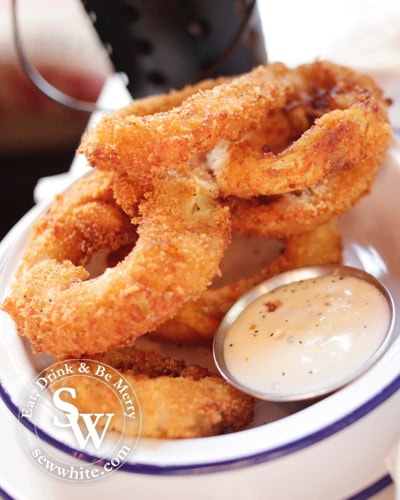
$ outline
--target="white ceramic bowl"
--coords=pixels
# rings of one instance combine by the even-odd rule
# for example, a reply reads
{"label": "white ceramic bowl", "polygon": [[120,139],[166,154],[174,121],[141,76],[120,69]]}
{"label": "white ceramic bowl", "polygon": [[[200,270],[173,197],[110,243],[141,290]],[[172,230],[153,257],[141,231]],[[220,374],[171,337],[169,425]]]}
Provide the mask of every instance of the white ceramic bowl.
{"label": "white ceramic bowl", "polygon": [[[288,405],[257,402],[255,420],[250,428],[240,432],[209,438],[173,441],[142,439],[123,469],[104,481],[93,482],[85,490],[104,498],[115,492],[123,499],[128,491],[141,498],[153,498],[157,495],[167,498],[329,498],[349,497],[363,490],[376,491],[390,483],[384,459],[400,437],[400,339],[396,338],[388,351],[368,372],[351,384],[320,401],[301,409]],[[400,304],[400,232],[398,228],[400,169],[400,146],[395,142],[386,157],[372,193],[340,221],[344,244],[344,263],[364,269],[379,278],[390,290],[396,304]],[[24,388],[51,361],[43,356],[33,356],[27,343],[17,335],[12,320],[4,313],[0,314],[0,388],[4,403],[17,416]],[[0,288],[4,297],[19,261],[31,223],[45,207],[37,207],[22,219],[3,241],[0,248],[1,277]],[[71,454],[75,452],[73,442],[59,438],[51,428],[41,428],[40,437],[62,451]],[[59,487],[66,491],[73,486],[64,484]],[[88,459],[95,451],[87,450]],[[204,356],[200,349],[195,355]],[[396,332],[400,325],[397,319]]]}

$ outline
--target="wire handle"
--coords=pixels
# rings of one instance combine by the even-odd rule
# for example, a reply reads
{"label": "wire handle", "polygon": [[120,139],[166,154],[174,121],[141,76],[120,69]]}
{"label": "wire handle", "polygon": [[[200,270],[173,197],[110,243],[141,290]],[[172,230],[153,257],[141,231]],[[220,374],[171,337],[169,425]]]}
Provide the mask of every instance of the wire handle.
{"label": "wire handle", "polygon": [[[31,62],[26,55],[20,34],[17,11],[17,0],[11,0],[12,25],[13,31],[13,39],[19,61],[25,74],[35,87],[47,97],[61,105],[80,112],[92,113],[96,111],[106,111],[98,107],[95,103],[75,98],[61,91],[48,82]],[[205,78],[217,70],[230,56],[234,52],[247,25],[256,3],[256,0],[252,0],[246,7],[243,19],[237,31],[234,35],[224,51],[208,69],[201,77]]]}

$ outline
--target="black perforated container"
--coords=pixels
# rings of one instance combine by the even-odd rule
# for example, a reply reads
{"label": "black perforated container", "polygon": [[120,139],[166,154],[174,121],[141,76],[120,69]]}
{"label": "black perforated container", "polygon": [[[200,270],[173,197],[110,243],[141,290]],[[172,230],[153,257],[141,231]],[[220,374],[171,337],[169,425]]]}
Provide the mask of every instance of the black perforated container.
{"label": "black perforated container", "polygon": [[267,60],[259,15],[255,1],[235,0],[81,0],[100,38],[107,49],[116,70],[124,72],[129,79],[128,88],[134,98],[164,92],[172,88],[180,88],[188,83],[193,83],[203,78],[242,73]]}

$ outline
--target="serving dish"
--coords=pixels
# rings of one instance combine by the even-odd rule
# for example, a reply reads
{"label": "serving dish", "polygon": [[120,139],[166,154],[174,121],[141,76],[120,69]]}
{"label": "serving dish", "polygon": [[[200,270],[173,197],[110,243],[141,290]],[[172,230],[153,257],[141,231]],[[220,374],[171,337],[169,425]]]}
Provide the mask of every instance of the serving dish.
{"label": "serving dish", "polygon": [[[390,482],[384,460],[400,436],[400,339],[396,338],[387,352],[369,371],[350,385],[327,397],[304,407],[257,402],[256,416],[251,428],[239,432],[211,438],[174,441],[141,439],[132,455],[120,470],[105,480],[92,483],[89,487],[101,494],[100,498],[117,485],[142,491],[149,496],[159,494],[166,498],[179,497],[201,498],[208,492],[217,491],[216,497],[245,498],[263,498],[268,487],[268,498],[313,497],[335,498],[351,496],[366,488],[378,488]],[[396,304],[400,304],[400,233],[397,229],[399,202],[397,190],[400,180],[400,144],[395,140],[385,159],[372,194],[361,201],[358,206],[340,220],[340,225],[344,243],[344,263],[363,269],[380,279],[390,290]],[[1,312],[0,321],[0,389],[3,400],[11,412],[17,415],[24,389],[51,360],[44,356],[33,356],[27,343],[18,336],[9,317]],[[4,298],[24,247],[31,223],[46,206],[38,206],[24,217],[4,240],[0,247],[1,270],[0,289]],[[72,454],[76,452],[72,442],[63,441],[49,428],[40,428],[39,438],[65,453]],[[95,456],[95,450],[88,450],[83,459]],[[399,331],[399,319],[394,330]],[[199,350],[195,356],[204,356]]]}

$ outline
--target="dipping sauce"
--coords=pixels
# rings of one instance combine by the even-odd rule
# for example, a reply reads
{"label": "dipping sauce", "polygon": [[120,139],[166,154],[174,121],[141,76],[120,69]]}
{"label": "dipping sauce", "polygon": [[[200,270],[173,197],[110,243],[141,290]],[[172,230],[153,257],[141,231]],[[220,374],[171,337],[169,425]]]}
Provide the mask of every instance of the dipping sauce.
{"label": "dipping sauce", "polygon": [[386,297],[377,287],[367,281],[350,275],[331,274],[288,284],[275,289],[261,296],[244,309],[227,331],[223,346],[225,364],[231,375],[242,385],[256,392],[274,395],[296,395],[312,392],[317,393],[327,386],[331,386],[350,377],[376,352],[385,338],[391,323],[391,311]]}

